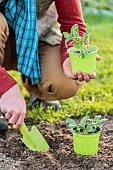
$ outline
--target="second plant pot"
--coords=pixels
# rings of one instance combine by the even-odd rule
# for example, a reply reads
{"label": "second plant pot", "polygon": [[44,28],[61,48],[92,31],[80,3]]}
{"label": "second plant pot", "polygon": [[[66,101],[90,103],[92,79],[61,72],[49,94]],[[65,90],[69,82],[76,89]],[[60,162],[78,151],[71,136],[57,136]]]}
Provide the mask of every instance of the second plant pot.
{"label": "second plant pot", "polygon": [[79,71],[89,73],[94,73],[96,70],[96,56],[98,49],[98,47],[92,45],[88,45],[86,46],[89,51],[91,51],[90,53],[86,54],[84,58],[81,58],[83,57],[79,55],[81,54],[74,52],[76,53],[71,52],[71,49],[74,47],[69,48],[68,51],[69,55],[72,68],[72,72],[75,72],[79,70]]}
{"label": "second plant pot", "polygon": [[73,133],[73,144],[74,150],[77,154],[86,155],[93,155],[97,154],[98,151],[99,137],[101,133],[101,129],[102,128],[98,127],[98,132],[93,134],[81,134],[74,132]]}

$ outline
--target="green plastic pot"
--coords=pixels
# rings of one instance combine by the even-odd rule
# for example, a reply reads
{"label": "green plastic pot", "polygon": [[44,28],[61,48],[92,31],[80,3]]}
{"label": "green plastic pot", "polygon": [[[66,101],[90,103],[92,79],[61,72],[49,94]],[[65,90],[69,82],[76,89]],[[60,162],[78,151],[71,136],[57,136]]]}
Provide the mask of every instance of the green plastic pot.
{"label": "green plastic pot", "polygon": [[98,151],[99,137],[101,132],[101,129],[99,126],[100,130],[100,131],[96,132],[98,133],[90,134],[79,134],[75,132],[73,132],[73,142],[74,150],[77,154],[84,155],[95,155],[99,152]]}
{"label": "green plastic pot", "polygon": [[73,73],[79,70],[79,71],[89,73],[94,73],[96,70],[96,56],[98,49],[98,47],[91,45],[86,46],[89,48],[87,49],[91,49],[92,52],[87,54],[86,54],[84,58],[81,58],[83,57],[79,55],[81,54],[76,53],[72,53],[71,50],[71,48],[74,48],[72,47],[68,49],[68,51],[69,55],[71,64],[72,70]]}

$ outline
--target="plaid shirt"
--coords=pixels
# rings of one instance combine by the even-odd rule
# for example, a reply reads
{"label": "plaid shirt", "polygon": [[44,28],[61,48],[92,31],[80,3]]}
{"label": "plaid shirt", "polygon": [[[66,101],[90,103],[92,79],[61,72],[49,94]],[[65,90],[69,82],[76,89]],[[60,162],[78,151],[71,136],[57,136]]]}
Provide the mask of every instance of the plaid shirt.
{"label": "plaid shirt", "polygon": [[40,69],[38,55],[38,30],[37,21],[36,4],[36,0],[11,0],[7,2],[5,6],[5,16],[8,22],[8,23],[13,29],[15,33],[16,45],[16,50],[18,58],[18,70],[24,75],[30,78],[31,78],[32,85],[38,83],[41,79]]}
{"label": "plaid shirt", "polygon": [[[37,8],[38,26],[38,40],[41,40],[46,42],[54,46],[55,45],[60,44],[62,36],[60,31],[58,22],[57,21],[57,14],[54,2],[54,0],[37,0]],[[25,50],[26,52],[26,45],[29,38],[24,36],[25,38],[24,40],[23,37],[19,37],[17,32],[15,32],[16,34],[16,43],[17,43],[17,40],[21,42],[23,42],[24,46],[20,45],[17,47],[16,47],[17,52],[18,52],[21,51],[21,53],[19,54],[17,53],[18,57],[18,69],[20,72],[28,77],[30,77],[32,81],[32,84],[34,84],[40,81],[40,68],[39,63],[37,60],[35,63],[34,58],[34,56],[30,57],[32,56],[30,54],[29,57],[27,52],[27,58],[24,52]],[[16,0],[8,0],[8,2],[6,6],[6,18],[10,26],[16,31],[15,29],[19,24],[16,27],[16,23],[20,22],[19,21],[16,17],[15,25],[11,24],[13,23],[10,21],[14,19],[10,17],[16,16],[18,16],[18,15],[15,10],[15,6]],[[6,0],[0,0],[0,5],[2,5]],[[25,13],[24,9],[24,5],[21,5],[21,6],[17,8],[23,7],[22,8]],[[34,72],[31,68],[33,64]],[[25,35],[25,30],[23,29],[24,34],[21,36]],[[23,4],[24,2],[25,1],[27,4],[27,2],[28,1],[23,0]],[[24,18],[26,17],[23,14]],[[22,28],[21,27],[22,25],[18,27]],[[21,32],[19,29],[19,33]],[[33,35],[32,33],[31,31],[31,35]],[[16,46],[19,45],[17,44],[16,44]],[[20,50],[21,47],[22,51]],[[10,4],[14,3],[13,4],[13,5]],[[21,12],[20,15],[22,15]],[[20,38],[21,40],[21,41],[19,40]],[[28,61],[32,60],[31,61],[31,62]],[[32,74],[30,72],[31,70]],[[10,10],[7,9],[9,8]],[[23,22],[22,18],[21,19]],[[36,78],[33,77],[35,76]],[[21,3],[22,4],[22,0]],[[33,54],[33,50],[32,53]],[[23,56],[22,54],[23,52]],[[38,76],[38,80],[37,78]],[[28,2],[29,3],[29,0]],[[36,7],[36,4],[35,5]],[[38,60],[38,57],[37,58]]]}

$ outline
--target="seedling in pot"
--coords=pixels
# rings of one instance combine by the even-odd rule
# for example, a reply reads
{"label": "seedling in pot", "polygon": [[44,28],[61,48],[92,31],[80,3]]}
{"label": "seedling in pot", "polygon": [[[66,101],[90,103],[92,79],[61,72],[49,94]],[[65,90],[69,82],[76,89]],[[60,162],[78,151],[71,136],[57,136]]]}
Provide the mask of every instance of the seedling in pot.
{"label": "seedling in pot", "polygon": [[82,58],[86,57],[84,56],[92,51],[86,47],[86,44],[85,44],[88,39],[88,37],[90,30],[89,24],[86,24],[86,33],[82,36],[84,37],[80,37],[79,34],[78,25],[76,24],[74,25],[73,25],[71,29],[71,33],[69,34],[68,32],[64,32],[63,34],[66,39],[65,42],[67,47],[69,46],[67,45],[74,44],[74,45],[71,49],[70,47],[70,52],[75,53],[79,53],[79,57],[81,56]]}
{"label": "seedling in pot", "polygon": [[67,118],[66,123],[69,123],[69,127],[73,129],[73,133],[74,132],[82,134],[94,133],[98,132],[99,128],[98,130],[98,125],[108,120],[108,119],[105,118],[101,119],[101,115],[97,115],[99,116],[96,116],[92,119],[88,117],[90,116],[86,116],[84,117],[80,120],[80,124],[76,124],[76,123],[73,119],[69,118]]}
{"label": "seedling in pot", "polygon": [[[85,45],[87,44],[90,31],[90,27],[89,24],[86,24],[86,33],[82,36],[83,37],[79,36],[79,32],[78,25],[76,24],[74,25],[73,25],[70,31],[70,33],[66,32],[63,33],[63,34],[65,38],[65,42],[67,49],[67,51],[69,55],[73,73],[79,70],[79,71],[89,73],[94,73],[96,69],[96,56],[98,49],[99,48],[93,45]],[[71,43],[72,45],[72,47],[68,48]]]}
{"label": "seedling in pot", "polygon": [[98,150],[99,137],[101,132],[101,127],[98,125],[106,121],[108,120],[105,118],[101,119],[101,116],[99,115],[97,116],[96,116],[92,119],[91,120],[89,116],[86,116],[81,119],[79,124],[76,123],[73,119],[69,118],[67,118],[66,122],[69,123],[69,127],[74,130],[72,130],[73,136],[73,142],[74,150],[77,154],[86,155],[93,155],[97,154]]}

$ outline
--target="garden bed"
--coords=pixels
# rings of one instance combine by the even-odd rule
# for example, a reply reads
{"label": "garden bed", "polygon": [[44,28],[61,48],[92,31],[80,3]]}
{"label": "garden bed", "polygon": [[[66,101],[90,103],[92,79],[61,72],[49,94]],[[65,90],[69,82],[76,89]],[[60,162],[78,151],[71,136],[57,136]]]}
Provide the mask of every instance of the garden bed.
{"label": "garden bed", "polygon": [[21,135],[19,131],[9,130],[9,131],[6,135],[6,139],[0,138],[0,170],[113,170],[113,116],[111,116],[108,121],[103,124],[103,129],[102,134],[100,138],[99,149],[98,155],[92,156],[86,156],[76,155],[73,150],[72,141],[72,134],[70,130],[64,121],[57,122],[52,125],[42,124],[38,125],[38,128],[44,136],[49,144],[51,148],[51,150],[47,152],[37,152],[29,151],[20,139]]}

